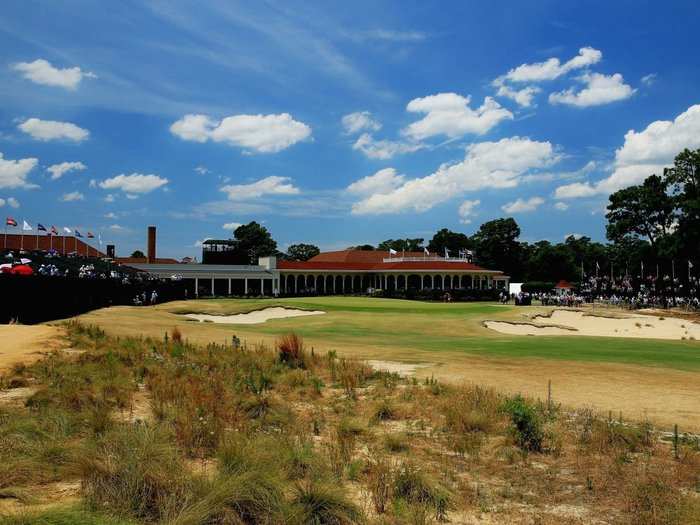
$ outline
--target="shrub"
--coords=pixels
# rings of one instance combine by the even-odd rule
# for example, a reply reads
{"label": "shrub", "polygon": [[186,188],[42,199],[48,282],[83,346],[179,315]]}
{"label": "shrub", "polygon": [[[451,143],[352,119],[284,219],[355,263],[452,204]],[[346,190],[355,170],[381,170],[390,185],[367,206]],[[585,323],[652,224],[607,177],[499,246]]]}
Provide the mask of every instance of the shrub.
{"label": "shrub", "polygon": [[544,435],[542,428],[542,422],[536,408],[519,395],[518,395],[507,400],[503,405],[503,411],[510,416],[513,430],[516,441],[519,447],[526,451],[541,452]]}
{"label": "shrub", "polygon": [[280,362],[292,368],[306,368],[306,358],[303,343],[303,339],[295,333],[290,333],[280,338],[277,342],[277,346]]}

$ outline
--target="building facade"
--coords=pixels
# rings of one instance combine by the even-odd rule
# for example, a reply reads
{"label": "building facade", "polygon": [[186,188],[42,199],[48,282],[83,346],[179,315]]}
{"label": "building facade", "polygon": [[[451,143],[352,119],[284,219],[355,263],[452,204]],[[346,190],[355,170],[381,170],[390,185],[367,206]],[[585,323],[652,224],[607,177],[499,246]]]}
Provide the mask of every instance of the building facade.
{"label": "building facade", "polygon": [[129,264],[133,267],[160,277],[186,280],[188,289],[193,296],[254,295],[287,295],[365,293],[371,289],[404,290],[411,288],[418,290],[431,289],[447,290],[454,289],[507,289],[509,278],[500,271],[484,269],[464,259],[430,256],[420,253],[408,253],[396,255],[375,251],[344,250],[322,253],[306,262],[279,260],[274,257],[260,257],[258,265],[190,264]]}

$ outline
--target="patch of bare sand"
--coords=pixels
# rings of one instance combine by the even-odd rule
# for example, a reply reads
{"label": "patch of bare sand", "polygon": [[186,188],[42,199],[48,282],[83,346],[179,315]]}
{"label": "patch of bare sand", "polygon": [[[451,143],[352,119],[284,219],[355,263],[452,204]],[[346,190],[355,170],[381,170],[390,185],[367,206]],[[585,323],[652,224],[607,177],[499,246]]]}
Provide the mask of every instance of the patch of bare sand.
{"label": "patch of bare sand", "polygon": [[63,333],[59,327],[45,325],[0,325],[0,370],[8,369],[18,363],[26,363],[38,360],[43,355],[58,348],[60,344],[59,336]]}
{"label": "patch of bare sand", "polygon": [[700,384],[697,373],[667,369],[630,365],[530,359],[511,360],[482,358],[455,354],[445,360],[440,355],[440,363],[433,367],[421,369],[417,375],[422,377],[433,375],[440,380],[455,384],[468,382],[487,385],[501,391],[523,394],[542,399],[546,399],[548,380],[552,381],[553,400],[567,407],[590,407],[604,414],[611,410],[616,414],[622,412],[623,418],[636,421],[648,419],[660,427],[668,429],[677,423],[682,431],[700,432]]}
{"label": "patch of bare sand", "polygon": [[569,310],[555,309],[549,316],[543,315],[536,315],[528,322],[485,321],[484,325],[488,328],[508,335],[579,335],[583,336],[683,340],[700,339],[700,325],[690,320],[673,317],[654,317],[647,315],[632,315],[618,312],[615,317],[603,316],[577,310]]}
{"label": "patch of bare sand", "polygon": [[407,363],[395,361],[373,360],[368,360],[367,363],[373,368],[379,371],[393,373],[395,373],[401,376],[410,376],[415,375],[416,371],[422,368],[433,366],[431,363]]}
{"label": "patch of bare sand", "polygon": [[185,317],[203,322],[209,322],[231,324],[259,324],[274,319],[282,319],[314,315],[321,315],[326,313],[322,311],[313,311],[279,307],[271,307],[246,313],[242,313],[230,315],[222,315],[200,314],[193,313],[185,314]]}

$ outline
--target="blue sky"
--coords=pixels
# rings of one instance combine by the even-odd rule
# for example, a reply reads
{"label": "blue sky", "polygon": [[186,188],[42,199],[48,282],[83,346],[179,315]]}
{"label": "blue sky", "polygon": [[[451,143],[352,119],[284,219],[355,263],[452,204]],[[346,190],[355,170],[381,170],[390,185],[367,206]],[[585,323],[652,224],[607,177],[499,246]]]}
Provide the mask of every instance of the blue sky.
{"label": "blue sky", "polygon": [[104,242],[115,242],[120,255],[145,246],[145,226],[158,225],[160,256],[198,255],[197,240],[227,236],[232,225],[257,220],[268,227],[282,248],[297,242],[311,242],[328,249],[398,237],[427,237],[442,226],[472,234],[483,221],[513,215],[522,227],[522,239],[560,241],[569,233],[604,239],[604,209],[608,193],[662,169],[682,147],[700,147],[700,46],[695,35],[700,13],[696,2],[290,2],[43,2],[5,1],[0,28],[0,213],[29,221],[101,232]]}

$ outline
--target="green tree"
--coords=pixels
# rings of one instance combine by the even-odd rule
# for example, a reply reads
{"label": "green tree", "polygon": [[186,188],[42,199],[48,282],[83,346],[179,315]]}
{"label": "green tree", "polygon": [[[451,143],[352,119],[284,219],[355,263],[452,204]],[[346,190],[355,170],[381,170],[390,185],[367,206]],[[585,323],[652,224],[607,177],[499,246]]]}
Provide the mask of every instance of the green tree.
{"label": "green tree", "polygon": [[412,252],[422,251],[424,239],[422,238],[407,238],[405,239],[391,239],[383,241],[377,246],[377,250],[384,251],[389,251],[390,248],[399,252],[403,251]]}
{"label": "green tree", "polygon": [[135,250],[131,255],[132,258],[144,258],[147,256],[140,250]]}
{"label": "green tree", "polygon": [[617,242],[626,237],[642,236],[646,238],[655,250],[659,240],[668,235],[676,218],[674,200],[668,193],[668,182],[657,175],[650,175],[643,183],[618,190],[609,196],[606,233],[608,239]]}
{"label": "green tree", "polygon": [[356,246],[352,246],[348,248],[349,250],[370,251],[374,251],[375,249],[374,245],[368,244],[363,244]]}
{"label": "green tree", "polygon": [[449,250],[450,255],[458,255],[460,250],[471,249],[472,243],[467,235],[459,232],[454,232],[446,228],[443,228],[434,234],[428,245],[428,250],[439,255],[444,255],[445,249]]}
{"label": "green tree", "polygon": [[540,241],[531,246],[531,253],[528,258],[528,280],[535,281],[557,281],[561,279],[572,280],[576,278],[576,266],[574,261],[572,252],[566,244],[552,244],[548,241]]}
{"label": "green tree", "polygon": [[272,237],[269,231],[263,226],[254,221],[247,224],[239,226],[234,232],[234,258],[242,264],[257,264],[258,258],[273,255],[277,252],[277,243]]}
{"label": "green tree", "polygon": [[311,244],[300,243],[296,244],[290,245],[287,251],[287,259],[294,261],[307,261],[320,253],[320,249],[316,246]]}
{"label": "green tree", "polygon": [[479,230],[472,236],[477,262],[486,268],[504,271],[514,279],[518,280],[524,278],[523,257],[523,247],[518,241],[520,234],[520,229],[516,221],[512,218],[502,218],[487,222],[481,225]]}
{"label": "green tree", "polygon": [[693,151],[686,149],[676,156],[673,167],[666,169],[664,173],[665,182],[670,186],[678,212],[678,223],[677,234],[680,254],[689,258],[698,258],[700,254],[700,149]]}

